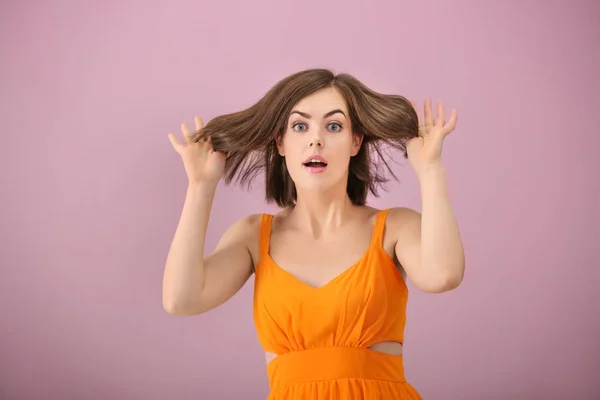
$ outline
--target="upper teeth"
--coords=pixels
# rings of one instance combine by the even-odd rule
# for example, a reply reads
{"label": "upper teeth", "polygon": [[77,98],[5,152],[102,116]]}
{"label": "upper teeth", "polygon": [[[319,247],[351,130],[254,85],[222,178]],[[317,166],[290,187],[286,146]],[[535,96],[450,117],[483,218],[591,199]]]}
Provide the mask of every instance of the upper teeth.
{"label": "upper teeth", "polygon": [[317,162],[321,163],[324,161],[317,159],[311,159],[307,162]]}

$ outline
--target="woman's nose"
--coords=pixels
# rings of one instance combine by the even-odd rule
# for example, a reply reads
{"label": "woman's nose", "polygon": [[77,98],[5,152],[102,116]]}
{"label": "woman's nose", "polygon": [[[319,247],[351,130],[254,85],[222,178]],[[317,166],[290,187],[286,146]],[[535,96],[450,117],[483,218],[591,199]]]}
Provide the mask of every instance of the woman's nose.
{"label": "woman's nose", "polygon": [[312,147],[321,147],[324,145],[320,136],[315,135],[315,136],[312,137],[309,146]]}

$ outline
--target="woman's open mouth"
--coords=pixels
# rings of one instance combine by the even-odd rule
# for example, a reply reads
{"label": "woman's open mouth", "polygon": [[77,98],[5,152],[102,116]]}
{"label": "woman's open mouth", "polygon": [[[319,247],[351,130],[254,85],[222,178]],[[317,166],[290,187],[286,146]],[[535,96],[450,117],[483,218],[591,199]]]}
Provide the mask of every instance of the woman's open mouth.
{"label": "woman's open mouth", "polygon": [[321,156],[318,155],[314,155],[309,157],[305,160],[303,164],[306,169],[311,173],[321,173],[326,170],[327,165],[327,161]]}

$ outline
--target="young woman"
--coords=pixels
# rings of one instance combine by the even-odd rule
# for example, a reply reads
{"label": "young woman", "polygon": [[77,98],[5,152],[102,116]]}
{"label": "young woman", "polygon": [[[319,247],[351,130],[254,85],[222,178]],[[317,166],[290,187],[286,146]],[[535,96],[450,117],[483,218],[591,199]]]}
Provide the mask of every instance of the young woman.
{"label": "young woman", "polygon": [[[464,274],[464,254],[459,232],[448,197],[441,157],[443,139],[455,128],[457,116],[454,109],[446,122],[443,104],[439,102],[435,117],[429,99],[425,103],[422,126],[413,105],[403,97],[376,93],[351,76],[318,69],[298,72],[278,82],[259,102],[244,111],[217,117],[204,126],[197,116],[195,133],[183,124],[184,143],[169,134],[170,141],[183,160],[189,183],[181,217],[169,252],[164,273],[163,302],[168,313],[188,316],[209,311],[232,297],[254,272],[254,317],[260,343],[265,351],[272,399],[421,399],[418,393],[404,378],[402,351],[408,293],[406,278],[423,291],[438,293],[457,288]],[[220,178],[249,183],[258,171],[265,172],[267,200],[276,202],[283,210],[275,215],[254,214],[237,221],[224,233],[213,252],[206,257],[203,251],[212,202]],[[386,160],[381,156],[381,145],[391,145],[408,158],[418,178],[422,196],[422,213],[403,207],[379,210],[366,206],[366,196],[385,180],[377,167]]]}

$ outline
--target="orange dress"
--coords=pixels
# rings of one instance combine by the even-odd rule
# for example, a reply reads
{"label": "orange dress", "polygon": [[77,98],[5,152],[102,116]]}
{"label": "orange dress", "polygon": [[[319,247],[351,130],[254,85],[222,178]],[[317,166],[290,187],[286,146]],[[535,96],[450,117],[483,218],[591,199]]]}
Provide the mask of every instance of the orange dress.
{"label": "orange dress", "polygon": [[378,212],[370,246],[359,261],[321,288],[312,288],[278,266],[268,255],[273,215],[263,214],[260,226],[260,257],[255,276],[253,313],[259,341],[265,351],[278,355],[267,366],[270,389],[269,400],[290,399],[306,400],[335,399],[374,399],[385,400],[422,399],[417,391],[404,379],[403,356],[392,355],[367,348],[375,343],[389,341],[403,343],[408,289],[403,278],[382,246],[383,233],[388,209]]}

